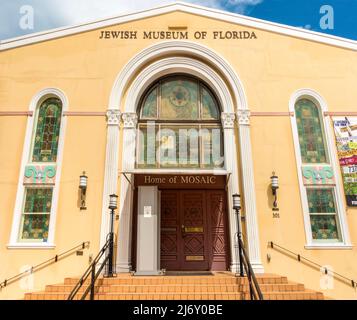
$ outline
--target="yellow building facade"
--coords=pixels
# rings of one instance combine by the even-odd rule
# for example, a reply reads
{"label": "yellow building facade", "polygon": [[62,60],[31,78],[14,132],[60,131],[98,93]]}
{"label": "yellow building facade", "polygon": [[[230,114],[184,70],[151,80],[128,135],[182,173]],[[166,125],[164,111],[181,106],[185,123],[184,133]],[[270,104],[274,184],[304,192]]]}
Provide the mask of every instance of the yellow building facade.
{"label": "yellow building facade", "polygon": [[[21,299],[25,292],[42,290],[46,284],[59,283],[66,277],[80,276],[105,242],[110,228],[109,194],[117,194],[119,204],[114,225],[116,237],[116,272],[158,273],[162,270],[236,271],[239,265],[236,253],[236,215],[232,207],[232,194],[241,194],[243,238],[255,273],[279,273],[335,299],[357,299],[356,291],[351,284],[336,277],[326,277],[323,271],[302,263],[271,246],[272,242],[299,254],[351,279],[356,279],[357,210],[355,201],[347,196],[338,156],[334,126],[335,117],[352,119],[357,116],[357,44],[353,41],[187,4],[175,4],[69,28],[58,29],[0,42],[0,217],[0,281],[88,240],[91,246],[79,256],[73,255],[33,274],[30,280],[14,283],[1,289],[0,299]],[[88,178],[85,200],[85,210],[81,209],[79,177],[84,170]],[[276,204],[272,193],[271,175],[280,177]]]}

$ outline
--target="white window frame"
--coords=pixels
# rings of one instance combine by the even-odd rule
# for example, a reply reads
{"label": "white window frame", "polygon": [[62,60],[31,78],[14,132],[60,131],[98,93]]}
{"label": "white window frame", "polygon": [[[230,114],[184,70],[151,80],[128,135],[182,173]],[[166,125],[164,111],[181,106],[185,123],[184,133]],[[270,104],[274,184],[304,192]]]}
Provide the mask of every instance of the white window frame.
{"label": "white window frame", "polygon": [[[327,114],[327,104],[323,98],[315,91],[311,89],[299,89],[291,97],[289,103],[289,111],[292,113],[291,120],[298,176],[303,213],[306,238],[305,249],[348,249],[352,248],[348,228],[343,191],[338,163],[336,148],[334,142],[334,137],[329,116]],[[327,165],[333,169],[335,180],[335,186],[332,186],[334,193],[336,204],[336,215],[338,219],[339,229],[341,233],[341,241],[327,241],[313,240],[312,235],[309,209],[306,190],[307,188],[304,184],[302,174],[302,167],[312,165],[318,165],[322,166]],[[327,156],[329,163],[321,164],[308,164],[302,163],[297,125],[296,123],[295,108],[296,103],[302,99],[307,99],[313,102],[319,110],[323,136],[325,144]],[[319,189],[319,186],[314,187]]]}
{"label": "white window frame", "polygon": [[[32,99],[29,107],[29,111],[32,112],[32,116],[28,116],[25,137],[18,183],[17,192],[14,209],[13,220],[9,242],[7,246],[8,249],[50,249],[55,248],[55,232],[56,216],[58,204],[59,190],[59,185],[61,173],[66,123],[66,118],[63,113],[68,110],[68,101],[67,97],[60,89],[54,88],[47,88],[38,92]],[[26,187],[23,182],[25,169],[29,164],[33,165],[56,164],[56,174],[55,185],[53,187],[52,203],[50,217],[48,236],[47,242],[29,241],[24,242],[20,241],[19,233],[21,229],[21,223],[23,211],[23,207]],[[52,97],[60,99],[62,103],[62,115],[56,163],[33,163],[31,160],[34,132],[36,130],[38,109],[43,101]]]}

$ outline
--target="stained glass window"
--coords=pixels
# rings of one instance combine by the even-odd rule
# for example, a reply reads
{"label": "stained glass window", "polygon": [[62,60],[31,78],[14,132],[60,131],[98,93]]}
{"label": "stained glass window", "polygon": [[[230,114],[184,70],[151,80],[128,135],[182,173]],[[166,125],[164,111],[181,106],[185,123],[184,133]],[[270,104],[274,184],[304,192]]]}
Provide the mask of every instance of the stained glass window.
{"label": "stained glass window", "polygon": [[310,217],[311,221],[312,237],[315,240],[331,240],[333,239],[338,240],[339,238],[337,227],[336,216],[334,215],[311,215]]}
{"label": "stained glass window", "polygon": [[137,161],[138,167],[152,168],[156,168],[156,145],[157,145],[156,141],[157,129],[155,125],[140,125],[138,133],[138,157]]}
{"label": "stained glass window", "polygon": [[223,140],[222,136],[222,132],[220,128],[214,127],[204,127],[201,129],[202,145],[202,166],[209,168],[213,167],[218,168],[222,166],[224,161],[223,149],[222,140]]}
{"label": "stained glass window", "polygon": [[320,189],[316,188],[308,188],[307,191],[308,204],[309,208],[312,236],[313,240],[339,240],[340,238],[338,225],[337,220],[335,200],[334,193],[333,189],[329,188]]}
{"label": "stained glass window", "polygon": [[161,127],[159,132],[160,132],[159,144],[160,158],[159,157],[160,163],[160,167],[178,167],[178,160],[177,154],[179,147],[179,142],[178,144],[179,136],[177,130],[165,127]]}
{"label": "stained glass window", "polygon": [[137,168],[222,168],[224,164],[223,149],[223,140],[220,119],[220,109],[214,95],[207,86],[197,79],[183,76],[165,77],[153,85],[145,95],[141,105],[139,121],[137,153]]}
{"label": "stained glass window", "polygon": [[181,126],[166,126],[162,125],[160,128],[160,138],[159,149],[160,159],[159,167],[172,168],[179,167],[190,168],[199,166],[199,126],[193,126],[189,127]]}
{"label": "stained glass window", "polygon": [[142,118],[149,118],[147,119],[153,118],[157,118],[157,104],[158,92],[157,94],[158,89],[156,86],[147,96],[145,99],[144,106],[143,104],[142,111]]}
{"label": "stained glass window", "polygon": [[202,112],[202,119],[210,119],[208,120],[215,119],[219,119],[219,114],[216,101],[212,94],[203,86],[202,85],[201,90],[202,98],[201,96]]}
{"label": "stained glass window", "polygon": [[189,127],[181,127],[175,131],[179,130],[178,131],[178,138],[177,143],[178,145],[177,156],[179,164],[179,167],[198,167],[200,162],[199,152],[200,148],[199,135],[199,127],[195,126]]}
{"label": "stained glass window", "polygon": [[195,79],[182,77],[172,77],[161,81],[154,85],[145,96],[142,103],[141,112],[141,119],[174,120],[185,120],[190,121],[201,120],[219,120],[220,114],[218,104],[213,94],[206,85]]}
{"label": "stained glass window", "polygon": [[160,117],[162,119],[169,119],[192,120],[198,119],[199,114],[198,109],[198,82],[191,80],[169,80],[162,83],[161,90]]}
{"label": "stained glass window", "polygon": [[52,201],[53,188],[27,188],[26,191],[25,200],[21,224],[20,241],[37,241],[46,242],[48,238],[48,234]]}
{"label": "stained glass window", "polygon": [[300,99],[296,104],[295,108],[296,114],[296,118],[299,140],[302,162],[305,163],[324,163],[328,162],[326,154],[322,123],[321,122],[320,113],[318,108],[312,101],[305,99]]}
{"label": "stained glass window", "polygon": [[61,120],[62,105],[61,101],[57,98],[49,98],[44,101],[39,108],[38,113],[37,121],[37,125],[35,133],[33,151],[32,162],[56,162]]}

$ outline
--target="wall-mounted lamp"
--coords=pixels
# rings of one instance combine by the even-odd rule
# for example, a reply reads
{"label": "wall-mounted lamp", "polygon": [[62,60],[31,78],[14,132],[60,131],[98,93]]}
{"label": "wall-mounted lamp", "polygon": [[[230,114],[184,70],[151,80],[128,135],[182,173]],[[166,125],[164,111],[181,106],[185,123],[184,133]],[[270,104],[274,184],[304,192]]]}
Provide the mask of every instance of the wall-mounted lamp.
{"label": "wall-mounted lamp", "polygon": [[277,208],[277,190],[279,187],[278,176],[275,175],[275,172],[271,173],[274,174],[270,177],[271,181],[271,185],[272,193],[274,197],[273,207],[276,208]]}
{"label": "wall-mounted lamp", "polygon": [[84,210],[88,209],[86,207],[85,199],[86,201],[86,192],[87,188],[88,178],[85,173],[84,171],[83,173],[80,177],[79,187],[80,191],[80,210]]}

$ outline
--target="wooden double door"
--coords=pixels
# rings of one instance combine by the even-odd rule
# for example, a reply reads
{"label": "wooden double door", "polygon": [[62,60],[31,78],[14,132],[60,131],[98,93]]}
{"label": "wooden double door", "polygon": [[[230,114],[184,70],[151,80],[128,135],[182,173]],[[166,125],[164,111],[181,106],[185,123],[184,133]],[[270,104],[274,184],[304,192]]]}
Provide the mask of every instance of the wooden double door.
{"label": "wooden double door", "polygon": [[160,245],[161,251],[160,262],[160,267],[169,270],[190,270],[194,271],[215,270],[228,270],[228,264],[229,258],[227,218],[226,209],[226,195],[224,190],[161,190],[161,222]]}

